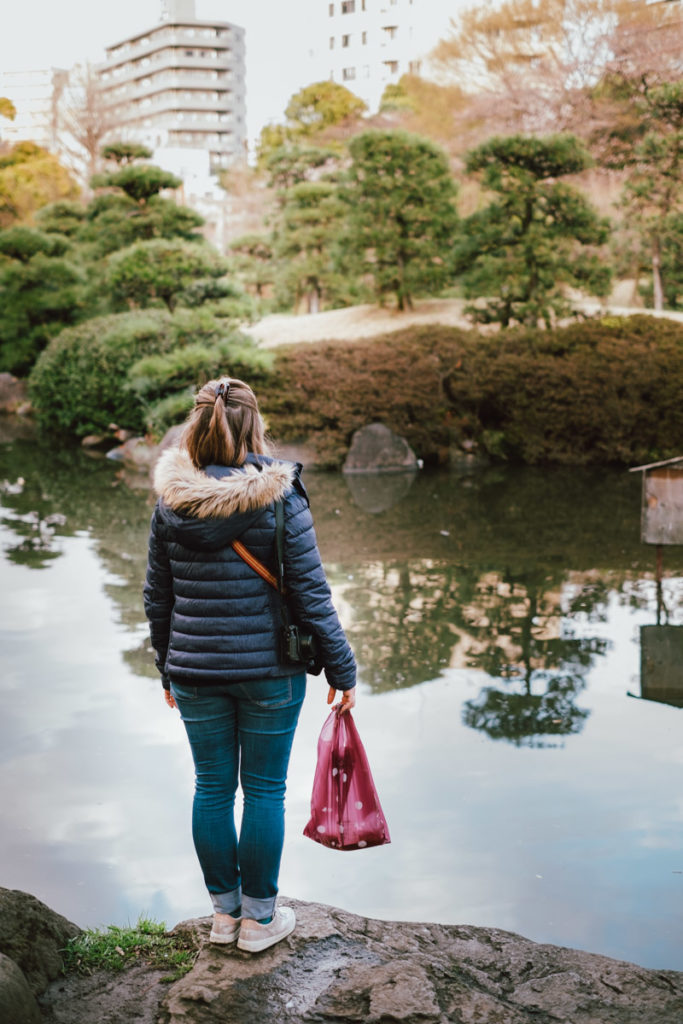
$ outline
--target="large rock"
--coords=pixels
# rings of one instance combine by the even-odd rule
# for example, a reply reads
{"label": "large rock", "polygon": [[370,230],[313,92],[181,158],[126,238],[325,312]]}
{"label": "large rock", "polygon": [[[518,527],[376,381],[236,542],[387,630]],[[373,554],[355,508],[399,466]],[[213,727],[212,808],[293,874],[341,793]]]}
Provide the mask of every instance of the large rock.
{"label": "large rock", "polygon": [[0,413],[9,413],[24,412],[28,411],[28,403],[26,383],[7,372],[2,372],[0,375]]}
{"label": "large rock", "polygon": [[296,908],[298,927],[288,939],[257,956],[240,953],[235,946],[215,947],[208,944],[209,919],[187,922],[177,927],[204,943],[193,970],[171,988],[163,1002],[159,1020],[167,1024],[251,1024],[255,1022],[328,1024],[450,1024],[680,1024],[683,1019],[683,973],[651,971],[605,957],[549,945],[540,945],[512,933],[485,928],[373,921],[321,905],[286,901]]}
{"label": "large rock", "polygon": [[375,921],[321,905],[283,900],[297,910],[297,929],[286,940],[258,955],[243,954],[234,946],[209,945],[210,918],[195,919],[178,925],[174,931],[193,942],[200,952],[192,971],[169,987],[161,982],[160,972],[137,965],[115,974],[103,972],[85,978],[74,975],[53,983],[41,1001],[46,1021],[56,1024],[204,1024],[502,1024],[680,1024],[683,1020],[683,973],[649,970],[602,956],[534,942],[511,933],[489,928]]}
{"label": "large rock", "polygon": [[354,432],[350,449],[343,467],[343,473],[365,473],[413,471],[419,467],[415,453],[405,440],[381,423],[372,423]]}
{"label": "large rock", "polygon": [[13,960],[0,953],[0,1021],[4,1024],[41,1024],[42,1017],[34,996],[30,989],[23,973]]}
{"label": "large rock", "polygon": [[80,928],[52,910],[32,895],[19,891],[0,888],[0,952],[14,961],[23,972],[33,994],[39,994],[47,987],[48,983],[59,975],[62,969],[62,958],[60,953],[69,939],[79,934]]}

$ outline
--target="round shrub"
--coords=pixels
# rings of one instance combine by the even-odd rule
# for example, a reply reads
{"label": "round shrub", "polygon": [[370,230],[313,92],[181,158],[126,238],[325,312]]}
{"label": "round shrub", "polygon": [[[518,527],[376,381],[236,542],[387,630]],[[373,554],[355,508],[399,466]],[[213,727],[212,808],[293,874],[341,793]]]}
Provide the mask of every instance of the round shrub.
{"label": "round shrub", "polygon": [[[52,340],[37,362],[29,378],[29,390],[41,427],[52,432],[61,432],[79,436],[106,431],[111,423],[139,432],[145,429],[146,405],[144,398],[129,382],[129,370],[144,357],[167,354],[186,346],[197,344],[217,345],[233,333],[230,327],[201,311],[180,310],[173,314],[165,310],[151,309],[96,318],[65,330]],[[170,390],[195,382],[174,380]],[[156,394],[164,393],[159,385]],[[228,359],[224,348],[222,358]]]}

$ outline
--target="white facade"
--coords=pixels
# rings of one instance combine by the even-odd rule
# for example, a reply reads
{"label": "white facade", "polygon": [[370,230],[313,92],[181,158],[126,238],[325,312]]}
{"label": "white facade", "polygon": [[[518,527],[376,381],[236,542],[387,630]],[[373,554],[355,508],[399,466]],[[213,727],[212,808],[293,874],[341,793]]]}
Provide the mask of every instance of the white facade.
{"label": "white facade", "polygon": [[319,0],[326,10],[326,34],[320,45],[319,64],[322,76],[344,86],[364,100],[372,114],[376,111],[386,85],[396,83],[405,73],[424,74],[427,55],[448,29],[449,19],[457,9],[459,3],[440,0]]}
{"label": "white facade", "polygon": [[107,106],[115,116],[117,127],[112,133],[117,139],[142,143],[153,150],[186,148],[207,152],[212,173],[244,158],[246,137],[245,72],[244,29],[226,22],[195,20],[193,0],[163,0],[160,22],[154,27],[107,48],[106,60],[98,69],[102,93]]}
{"label": "white facade", "polygon": [[50,69],[21,71],[0,71],[0,95],[11,100],[16,108],[16,118],[12,121],[0,117],[0,140],[12,145],[21,141],[31,141],[38,145],[47,149],[54,149],[56,142],[56,101],[60,86],[66,76],[66,72]]}

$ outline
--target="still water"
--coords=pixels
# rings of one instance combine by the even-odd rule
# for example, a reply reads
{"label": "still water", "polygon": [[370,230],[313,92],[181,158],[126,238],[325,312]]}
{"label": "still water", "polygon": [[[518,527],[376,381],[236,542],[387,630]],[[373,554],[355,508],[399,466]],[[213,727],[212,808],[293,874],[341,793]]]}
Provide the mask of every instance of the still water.
{"label": "still water", "polygon": [[[683,625],[683,550],[665,551],[663,587],[656,591],[653,551],[639,544],[639,479],[620,471],[504,469],[385,478],[377,492],[366,482],[316,473],[307,477],[319,542],[342,619],[359,658],[358,722],[391,830],[392,846],[345,854],[324,849],[304,838],[318,733],[327,714],[325,682],[312,677],[293,754],[288,793],[288,833],[281,880],[283,894],[337,905],[369,917],[488,925],[661,968],[683,968],[683,755],[680,680]],[[2,648],[0,739],[1,885],[29,891],[84,927],[126,923],[145,913],[171,924],[210,911],[189,835],[193,771],[182,724],[163,702],[148,646],[140,596],[152,498],[145,481],[126,481],[113,463],[72,451],[50,450],[27,438],[0,445],[0,628]]]}

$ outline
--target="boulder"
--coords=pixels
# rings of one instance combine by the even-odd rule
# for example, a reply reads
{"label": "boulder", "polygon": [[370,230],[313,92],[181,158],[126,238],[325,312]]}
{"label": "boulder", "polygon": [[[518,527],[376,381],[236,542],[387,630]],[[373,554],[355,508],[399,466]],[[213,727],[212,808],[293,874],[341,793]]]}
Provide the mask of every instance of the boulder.
{"label": "boulder", "polygon": [[382,423],[372,423],[354,432],[350,449],[343,467],[343,473],[366,473],[414,471],[418,468],[418,461],[414,452],[405,439],[396,434]]}
{"label": "boulder", "polygon": [[6,372],[0,373],[0,413],[17,413],[26,414],[30,409],[30,405],[27,400],[27,391],[25,382]]}
{"label": "boulder", "polygon": [[69,939],[79,934],[80,928],[52,910],[32,895],[16,890],[0,889],[0,952],[15,962],[24,974],[30,989],[35,994],[40,994],[52,980],[58,976],[62,969],[61,951]]}
{"label": "boulder", "polygon": [[40,1001],[46,1020],[59,1024],[131,1024],[255,1024],[469,1024],[680,1024],[683,1019],[683,973],[646,969],[602,956],[532,941],[512,933],[492,928],[372,920],[323,905],[282,899],[297,911],[297,928],[288,938],[256,956],[240,952],[235,945],[217,946],[209,944],[210,918],[193,919],[176,926],[173,931],[198,949],[197,961],[186,975],[169,986],[163,983],[161,971],[138,964],[112,974],[104,971],[85,977],[74,974],[53,983]]}
{"label": "boulder", "polygon": [[0,1020],[5,1024],[41,1024],[42,1018],[38,1005],[22,971],[8,956],[0,953]]}
{"label": "boulder", "polygon": [[297,910],[297,928],[289,938],[257,956],[242,953],[234,946],[218,947],[207,944],[210,919],[200,919],[177,926],[202,946],[193,970],[173,985],[161,1005],[160,1020],[167,1024],[251,1024],[256,1020],[274,1024],[334,1024],[450,1024],[540,1024],[679,1024],[683,1018],[683,973],[649,970],[602,956],[535,942],[498,929],[371,920],[321,905],[285,901]]}

